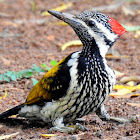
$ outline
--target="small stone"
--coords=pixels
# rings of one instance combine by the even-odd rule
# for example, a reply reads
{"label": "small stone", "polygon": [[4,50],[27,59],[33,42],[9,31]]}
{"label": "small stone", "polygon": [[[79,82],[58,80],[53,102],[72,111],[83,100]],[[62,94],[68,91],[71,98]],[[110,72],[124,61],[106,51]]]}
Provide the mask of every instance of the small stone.
{"label": "small stone", "polygon": [[76,140],[78,139],[74,136],[70,136],[69,139],[72,140]]}
{"label": "small stone", "polygon": [[0,125],[0,129],[1,128],[4,126]]}
{"label": "small stone", "polygon": [[75,119],[79,122],[86,122],[87,120],[83,118],[82,118]]}
{"label": "small stone", "polygon": [[135,138],[135,140],[139,140],[140,139],[140,135],[137,135]]}
{"label": "small stone", "polygon": [[99,137],[101,140],[102,136],[102,133],[100,131],[96,133],[97,137]]}

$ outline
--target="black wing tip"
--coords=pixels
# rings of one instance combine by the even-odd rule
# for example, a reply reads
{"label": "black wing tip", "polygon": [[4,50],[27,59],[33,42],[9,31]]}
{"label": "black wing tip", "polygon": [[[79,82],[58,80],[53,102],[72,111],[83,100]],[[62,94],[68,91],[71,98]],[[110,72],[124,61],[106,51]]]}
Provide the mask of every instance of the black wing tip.
{"label": "black wing tip", "polygon": [[18,114],[18,112],[24,105],[25,104],[21,104],[8,110],[0,114],[0,119],[4,119],[9,117],[10,116]]}

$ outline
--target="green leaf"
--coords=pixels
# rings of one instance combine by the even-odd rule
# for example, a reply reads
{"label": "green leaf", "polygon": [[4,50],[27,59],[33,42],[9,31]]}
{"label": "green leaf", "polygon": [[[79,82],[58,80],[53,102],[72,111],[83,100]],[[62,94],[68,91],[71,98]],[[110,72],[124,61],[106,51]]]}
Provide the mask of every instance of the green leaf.
{"label": "green leaf", "polygon": [[36,10],[36,6],[34,1],[31,1],[31,6],[32,12],[35,12]]}
{"label": "green leaf", "polygon": [[10,77],[16,72],[12,71],[7,71],[5,74],[6,76]]}
{"label": "green leaf", "polygon": [[56,60],[52,60],[51,62],[50,60],[50,64],[53,66],[55,66],[58,62]]}
{"label": "green leaf", "polygon": [[33,72],[27,72],[24,77],[27,78],[31,77],[33,74]]}
{"label": "green leaf", "polygon": [[45,68],[48,66],[44,63],[40,65],[44,68]]}
{"label": "green leaf", "polygon": [[44,72],[46,70],[41,69],[39,66],[35,65],[33,65],[32,70],[38,72]]}
{"label": "green leaf", "polygon": [[[44,62],[41,66],[43,67],[43,68],[40,67],[34,64],[32,68],[30,69],[26,69],[22,71],[17,72],[13,71],[8,71],[3,74],[0,74],[0,82],[4,81],[9,82],[12,80],[15,81],[18,79],[24,78],[28,78],[32,76],[34,73],[37,77],[38,75],[38,73],[41,72],[45,72],[46,70],[48,71],[52,68],[48,67],[47,66]],[[58,62],[54,60],[53,60],[49,63],[53,66],[56,65]],[[44,67],[45,69],[43,69]]]}
{"label": "green leaf", "polygon": [[33,71],[30,69],[26,69],[28,70],[24,70],[23,73],[23,77],[28,78],[32,76],[33,75]]}
{"label": "green leaf", "polygon": [[23,71],[18,72],[16,73],[16,77],[21,79],[22,77],[23,79]]}
{"label": "green leaf", "polygon": [[49,67],[47,67],[46,70],[48,71],[52,68]]}
{"label": "green leaf", "polygon": [[[9,78],[8,79],[10,78],[11,80],[16,81],[17,77],[16,79],[16,72],[12,71],[8,71],[4,74],[5,76],[6,81],[8,76]],[[9,81],[10,80],[8,80],[8,81]]]}
{"label": "green leaf", "polygon": [[127,31],[136,31],[140,29],[140,26],[130,26],[122,24],[123,27],[126,28]]}
{"label": "green leaf", "polygon": [[40,65],[48,71],[52,68],[48,67],[44,62],[43,64]]}
{"label": "green leaf", "polygon": [[10,80],[16,81],[17,77],[16,79],[16,75],[12,75],[10,78],[12,79]]}
{"label": "green leaf", "polygon": [[10,82],[10,80],[5,74],[3,77],[4,81],[9,82]]}
{"label": "green leaf", "polygon": [[38,80],[34,78],[32,78],[33,85],[35,86],[38,82]]}
{"label": "green leaf", "polygon": [[34,74],[37,76],[40,74],[36,73]]}

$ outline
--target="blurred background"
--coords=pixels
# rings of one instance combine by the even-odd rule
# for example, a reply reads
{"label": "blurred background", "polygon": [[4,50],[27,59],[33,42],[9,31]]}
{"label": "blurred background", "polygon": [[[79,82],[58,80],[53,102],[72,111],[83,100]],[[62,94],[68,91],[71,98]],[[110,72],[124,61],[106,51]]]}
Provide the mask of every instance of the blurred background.
{"label": "blurred background", "polygon": [[[64,56],[73,51],[80,48],[74,47],[68,47],[63,53],[61,50],[61,46],[65,43],[74,39],[78,39],[73,30],[68,26],[64,24],[60,21],[54,17],[44,12],[50,9],[66,12],[73,14],[78,14],[85,11],[95,11],[102,12],[106,14],[115,19],[126,27],[130,31],[122,36],[120,40],[118,40],[114,47],[116,51],[115,55],[135,55],[135,56],[140,54],[139,49],[139,45],[140,43],[138,38],[140,37],[140,0],[94,0],[96,1],[88,0],[58,0],[54,2],[53,1],[37,0],[0,0],[0,47],[1,59],[0,57],[2,63],[0,67],[0,72],[3,72],[3,70],[16,70],[18,65],[18,69],[22,69],[24,67],[28,67],[33,64],[40,64],[49,61],[53,59],[60,60]],[[10,65],[4,64],[4,59],[9,60]],[[136,69],[138,62],[131,61]],[[124,68],[120,69],[124,71]],[[55,55],[58,53],[59,55]],[[16,65],[16,67],[13,66]]]}
{"label": "blurred background", "polygon": [[[71,52],[80,48],[75,47],[68,47],[65,51],[61,51],[61,46],[67,42],[73,40],[78,39],[73,30],[68,26],[64,24],[60,21],[54,17],[45,12],[50,9],[66,12],[73,14],[78,14],[85,11],[95,11],[102,12],[106,14],[115,19],[126,27],[129,32],[123,35],[120,40],[119,39],[113,48],[116,48],[112,55],[134,55],[135,57],[140,54],[139,48],[140,28],[140,0],[94,0],[96,1],[88,0],[58,0],[54,2],[53,1],[37,0],[0,0],[0,51],[1,55],[0,58],[2,63],[0,67],[0,73],[5,72],[2,70],[19,70],[24,67],[28,67],[34,64],[40,64],[45,63],[53,59],[55,60],[59,60],[66,55]],[[126,68],[132,67],[132,74],[138,65],[137,61],[133,62],[133,60],[130,62],[125,59],[124,62],[129,66]],[[9,60],[10,65],[6,64],[5,60]],[[121,66],[120,70],[124,70],[125,67]],[[134,72],[138,73],[139,69]],[[139,57],[134,59],[136,60],[140,58]],[[131,72],[128,69],[127,72]],[[116,68],[116,65],[113,66]]]}
{"label": "blurred background", "polygon": [[[82,49],[82,44],[78,41],[78,38],[71,27],[47,13],[47,10],[53,9],[53,10],[76,14],[87,11],[96,11],[107,14],[109,16],[115,19],[125,27],[128,32],[123,35],[114,45],[106,57],[110,66],[118,72],[117,79],[119,82],[124,76],[128,77],[131,76],[130,80],[120,83],[124,86],[126,86],[126,82],[131,82],[129,86],[133,87],[139,85],[140,81],[140,0],[58,0],[54,1],[50,0],[0,0],[0,112],[1,112],[14,106],[24,102],[27,95],[33,86],[42,76],[47,71],[60,60],[72,52]],[[135,105],[134,107],[127,104],[127,102],[133,102],[139,104],[139,98],[140,88],[127,91],[125,89],[125,93],[130,93],[137,98],[131,98],[132,96],[120,98],[116,98],[110,96],[106,104],[110,114],[116,116],[123,116],[129,117],[138,114],[139,108]],[[97,127],[97,130],[103,130],[102,132],[103,138],[119,139],[128,136],[136,136],[139,131],[135,125],[129,125],[120,126],[109,124],[105,127],[101,121],[99,121],[98,125],[94,122],[90,123]],[[9,128],[5,126],[1,127],[0,133],[10,133],[19,131],[21,134],[16,137],[19,138],[29,139],[31,135],[34,138],[40,138],[40,131],[46,133],[45,129],[36,128],[31,131],[29,129],[23,131],[19,129],[23,126]],[[93,132],[95,127],[90,127]],[[94,137],[99,137],[95,133]],[[95,117],[91,116],[88,120]],[[113,90],[116,92],[117,88]],[[28,129],[29,125],[26,124]]]}

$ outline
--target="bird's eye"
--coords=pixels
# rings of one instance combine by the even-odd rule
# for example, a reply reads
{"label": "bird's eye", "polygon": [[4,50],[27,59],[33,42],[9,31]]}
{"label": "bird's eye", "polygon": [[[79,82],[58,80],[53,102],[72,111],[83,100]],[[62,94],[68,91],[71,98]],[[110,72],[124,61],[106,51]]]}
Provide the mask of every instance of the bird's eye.
{"label": "bird's eye", "polygon": [[95,26],[96,25],[94,21],[89,21],[88,25],[91,26]]}

